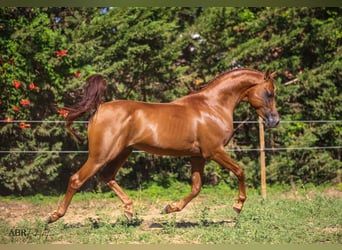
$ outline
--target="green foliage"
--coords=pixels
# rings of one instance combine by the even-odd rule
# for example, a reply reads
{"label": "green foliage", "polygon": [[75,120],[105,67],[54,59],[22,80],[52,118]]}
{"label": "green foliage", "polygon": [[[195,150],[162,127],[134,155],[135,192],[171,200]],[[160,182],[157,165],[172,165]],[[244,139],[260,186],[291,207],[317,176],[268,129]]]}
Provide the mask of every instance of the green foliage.
{"label": "green foliage", "polygon": [[[85,78],[96,72],[104,74],[110,84],[107,99],[128,99],[161,102],[168,102],[198,88],[221,72],[240,66],[254,68],[262,71],[268,68],[277,71],[277,106],[282,120],[342,120],[341,68],[342,8],[226,8],[0,8],[0,120],[0,151],[69,150],[87,150],[85,124],[76,124],[84,141],[77,146],[65,131],[62,123],[28,123],[24,120],[62,120],[57,111],[76,102]],[[297,150],[293,149],[342,145],[341,123],[281,123],[277,129],[266,132],[266,146],[270,148],[290,148],[282,151],[267,151],[268,182],[273,184],[298,182],[320,184],[341,179],[341,149],[322,150]],[[25,194],[39,192],[57,192],[64,189],[69,175],[77,170],[86,159],[86,154],[16,153],[1,153],[0,164],[0,181],[1,193]],[[190,179],[188,159],[150,156],[143,154],[132,155],[124,168],[119,172],[118,179],[127,188],[148,187],[152,181],[166,187],[171,185],[173,180],[186,181]],[[248,186],[259,186],[259,152],[254,151],[229,153],[245,171]],[[258,148],[258,129],[256,124],[236,125],[236,133],[228,146],[232,149],[245,149]],[[236,178],[212,162],[208,162],[204,178],[205,183],[216,184],[222,180],[231,186],[236,186]],[[240,104],[234,115],[235,120],[257,120],[256,114],[248,105]],[[296,78],[298,82],[288,85],[282,84]],[[102,189],[96,180],[89,185]],[[19,120],[24,122],[9,122]]]}

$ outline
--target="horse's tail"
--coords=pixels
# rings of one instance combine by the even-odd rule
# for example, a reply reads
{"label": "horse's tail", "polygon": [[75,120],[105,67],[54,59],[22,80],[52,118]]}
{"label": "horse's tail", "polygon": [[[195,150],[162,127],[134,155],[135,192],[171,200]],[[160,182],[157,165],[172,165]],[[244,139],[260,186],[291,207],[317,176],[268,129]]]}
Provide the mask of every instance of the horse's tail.
{"label": "horse's tail", "polygon": [[78,141],[75,130],[71,126],[74,120],[83,115],[88,113],[90,116],[89,120],[94,114],[97,110],[102,101],[107,89],[107,84],[103,76],[99,74],[94,74],[86,79],[86,82],[84,86],[84,90],[83,95],[81,101],[70,107],[64,108],[68,111],[68,115],[66,117],[66,127],[67,129],[75,140]]}

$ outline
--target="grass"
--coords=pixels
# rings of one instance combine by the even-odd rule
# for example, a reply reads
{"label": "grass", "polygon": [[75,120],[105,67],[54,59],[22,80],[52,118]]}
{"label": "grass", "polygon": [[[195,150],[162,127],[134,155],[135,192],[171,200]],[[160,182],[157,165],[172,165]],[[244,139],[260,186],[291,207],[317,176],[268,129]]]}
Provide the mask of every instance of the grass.
{"label": "grass", "polygon": [[[242,213],[238,216],[232,211],[231,206],[237,194],[237,190],[231,190],[222,184],[216,187],[205,187],[199,196],[194,200],[180,213],[161,215],[160,211],[169,201],[176,200],[187,194],[189,187],[179,183],[174,183],[167,189],[154,185],[145,190],[132,191],[128,192],[134,201],[137,214],[132,223],[128,223],[122,214],[122,208],[117,198],[111,193],[80,193],[76,195],[66,216],[53,224],[47,225],[40,219],[42,211],[49,212],[60,198],[40,196],[25,198],[0,198],[2,206],[13,203],[30,205],[31,210],[27,217],[13,224],[10,218],[0,218],[0,243],[146,243],[150,244],[205,243],[241,244],[248,243],[308,243],[342,243],[342,200],[339,187],[332,188],[320,187],[302,187],[296,190],[292,190],[288,187],[274,187],[268,189],[268,196],[266,200],[261,199],[259,190],[248,190],[248,198]],[[26,230],[26,235],[16,235],[15,229]],[[74,220],[78,213],[82,213],[84,217]],[[111,215],[116,210],[117,214]]]}

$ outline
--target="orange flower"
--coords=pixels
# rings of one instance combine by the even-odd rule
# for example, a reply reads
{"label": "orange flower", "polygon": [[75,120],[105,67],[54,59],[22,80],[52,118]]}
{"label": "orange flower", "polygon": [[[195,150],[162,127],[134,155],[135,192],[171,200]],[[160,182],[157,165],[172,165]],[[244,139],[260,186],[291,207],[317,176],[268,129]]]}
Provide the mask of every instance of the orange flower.
{"label": "orange flower", "polygon": [[74,75],[78,78],[81,76],[81,73],[77,71],[73,73],[75,74]]}
{"label": "orange flower", "polygon": [[13,110],[17,112],[21,111],[20,110],[20,108],[16,106],[13,106]]}
{"label": "orange flower", "polygon": [[29,124],[22,122],[21,121],[20,126],[21,129],[30,128],[30,124]]}
{"label": "orange flower", "polygon": [[31,92],[33,90],[37,90],[40,88],[37,86],[32,82],[29,84],[29,88]]}
{"label": "orange flower", "polygon": [[26,99],[22,99],[20,102],[20,104],[24,107],[31,105],[30,104],[30,100]]}
{"label": "orange flower", "polygon": [[66,110],[64,109],[60,109],[62,110],[57,110],[57,111],[59,114],[59,116],[64,117],[66,117],[67,116],[69,112]]}
{"label": "orange flower", "polygon": [[56,51],[56,56],[58,57],[62,57],[66,55],[68,51],[66,50],[59,50],[61,51]]}
{"label": "orange flower", "polygon": [[3,121],[7,123],[13,121],[13,118],[9,117],[8,117]]}
{"label": "orange flower", "polygon": [[21,85],[22,84],[18,81],[13,81],[13,84],[16,89],[19,89]]}

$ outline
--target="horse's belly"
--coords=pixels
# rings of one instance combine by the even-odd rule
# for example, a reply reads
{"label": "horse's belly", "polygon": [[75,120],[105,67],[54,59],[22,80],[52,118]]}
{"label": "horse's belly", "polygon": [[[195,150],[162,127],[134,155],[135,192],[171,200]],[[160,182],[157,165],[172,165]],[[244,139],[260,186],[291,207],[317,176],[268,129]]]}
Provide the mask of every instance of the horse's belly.
{"label": "horse's belly", "polygon": [[137,145],[133,145],[133,148],[144,151],[149,153],[161,155],[180,156],[199,156],[200,154],[200,150],[199,148],[195,146],[187,148],[177,147],[164,147],[155,145],[141,144],[135,144]]}

